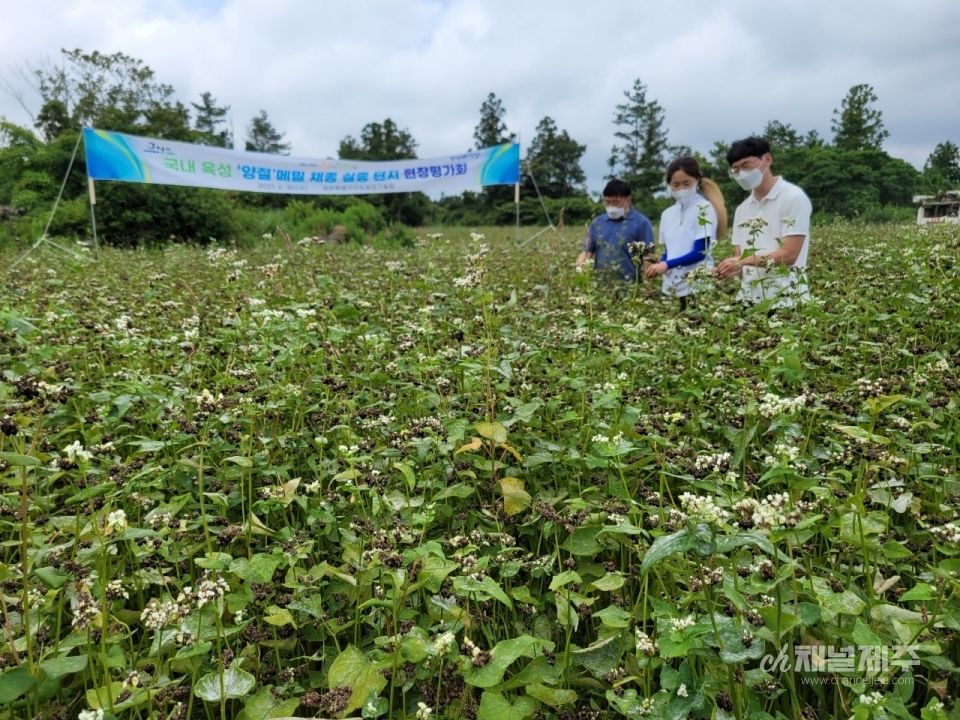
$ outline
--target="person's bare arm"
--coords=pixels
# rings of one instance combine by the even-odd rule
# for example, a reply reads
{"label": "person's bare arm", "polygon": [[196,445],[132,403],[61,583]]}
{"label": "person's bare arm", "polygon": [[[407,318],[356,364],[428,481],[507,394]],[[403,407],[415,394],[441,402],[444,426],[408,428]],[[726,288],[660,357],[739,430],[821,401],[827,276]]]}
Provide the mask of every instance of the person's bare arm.
{"label": "person's bare arm", "polygon": [[735,246],[734,250],[734,257],[724,260],[716,269],[716,274],[722,278],[726,278],[740,274],[742,266],[752,266],[757,267],[768,264],[792,266],[797,260],[802,249],[806,235],[792,235],[781,238],[782,247],[766,255],[755,254],[745,258],[741,258],[741,247]]}
{"label": "person's bare arm", "polygon": [[594,257],[594,253],[586,251],[582,251],[578,257],[576,263],[576,267],[579,268],[587,261]]}
{"label": "person's bare arm", "polygon": [[770,262],[776,265],[782,265],[791,266],[798,260],[806,235],[791,235],[781,238],[782,246],[771,253],[760,258],[760,262]]}

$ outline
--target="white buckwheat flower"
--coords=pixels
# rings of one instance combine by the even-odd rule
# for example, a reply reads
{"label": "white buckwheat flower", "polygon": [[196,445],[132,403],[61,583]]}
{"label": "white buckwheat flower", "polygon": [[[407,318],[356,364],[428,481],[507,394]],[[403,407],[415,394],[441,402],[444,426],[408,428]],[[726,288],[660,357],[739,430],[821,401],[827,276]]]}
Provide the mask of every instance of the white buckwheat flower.
{"label": "white buckwheat flower", "polygon": [[695,621],[693,615],[688,616],[688,617],[680,619],[674,619],[671,624],[672,632],[675,633],[681,632],[686,629],[694,625]]}
{"label": "white buckwheat flower", "polygon": [[433,648],[438,655],[444,655],[452,645],[455,639],[453,632],[445,632],[434,641]]}
{"label": "white buckwheat flower", "polygon": [[78,440],[64,448],[64,450],[69,460],[75,462],[78,460],[89,461],[92,459],[92,454],[85,450]]}
{"label": "white buckwheat flower", "polygon": [[106,527],[108,531],[113,531],[122,532],[127,527],[128,523],[125,511],[120,509],[108,513]]}
{"label": "white buckwheat flower", "polygon": [[721,522],[726,518],[727,513],[715,504],[714,498],[709,496],[698,496],[691,493],[684,493],[679,498],[682,506],[686,511],[687,515],[708,524],[716,524]]}

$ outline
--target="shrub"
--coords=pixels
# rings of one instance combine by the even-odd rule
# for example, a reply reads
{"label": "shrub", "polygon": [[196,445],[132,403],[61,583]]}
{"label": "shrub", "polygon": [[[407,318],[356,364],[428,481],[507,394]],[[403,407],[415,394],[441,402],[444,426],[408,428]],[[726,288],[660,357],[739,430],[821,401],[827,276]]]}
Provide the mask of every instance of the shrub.
{"label": "shrub", "polygon": [[403,247],[415,247],[417,243],[417,235],[412,229],[404,225],[395,223],[391,223],[390,225],[376,236],[376,241],[379,243]]}
{"label": "shrub", "polygon": [[384,229],[386,225],[383,217],[379,211],[371,205],[365,202],[361,202],[346,209],[343,214],[344,224],[354,224],[363,228],[367,233],[372,235]]}

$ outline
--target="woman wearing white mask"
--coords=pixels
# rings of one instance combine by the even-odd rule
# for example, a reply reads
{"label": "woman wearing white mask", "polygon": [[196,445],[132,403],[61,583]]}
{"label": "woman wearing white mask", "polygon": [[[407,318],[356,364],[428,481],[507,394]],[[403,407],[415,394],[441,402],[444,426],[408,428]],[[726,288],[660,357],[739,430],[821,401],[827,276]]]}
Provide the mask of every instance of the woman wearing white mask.
{"label": "woman wearing white mask", "polygon": [[688,156],[681,156],[672,161],[667,168],[666,178],[670,193],[677,202],[662,214],[659,228],[660,243],[666,248],[661,260],[647,269],[645,273],[647,279],[663,275],[662,293],[680,297],[681,310],[686,309],[688,295],[695,291],[687,280],[688,273],[703,265],[713,269],[712,243],[726,234],[727,216],[723,196],[718,186],[710,179],[704,178],[697,160]]}

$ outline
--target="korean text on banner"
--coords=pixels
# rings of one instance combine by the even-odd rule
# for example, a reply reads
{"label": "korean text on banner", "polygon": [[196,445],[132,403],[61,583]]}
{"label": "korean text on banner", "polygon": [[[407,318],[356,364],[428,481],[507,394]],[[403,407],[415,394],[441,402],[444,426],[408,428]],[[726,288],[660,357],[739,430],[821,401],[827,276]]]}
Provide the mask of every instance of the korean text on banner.
{"label": "korean text on banner", "polygon": [[329,159],[317,160],[248,152],[135,136],[92,129],[84,129],[88,176],[94,180],[111,180],[150,184],[200,187],[270,193],[317,195],[375,194],[417,191],[461,192],[465,190],[480,190],[483,186],[518,183],[519,178],[519,145],[509,144],[441,158],[374,162]]}

